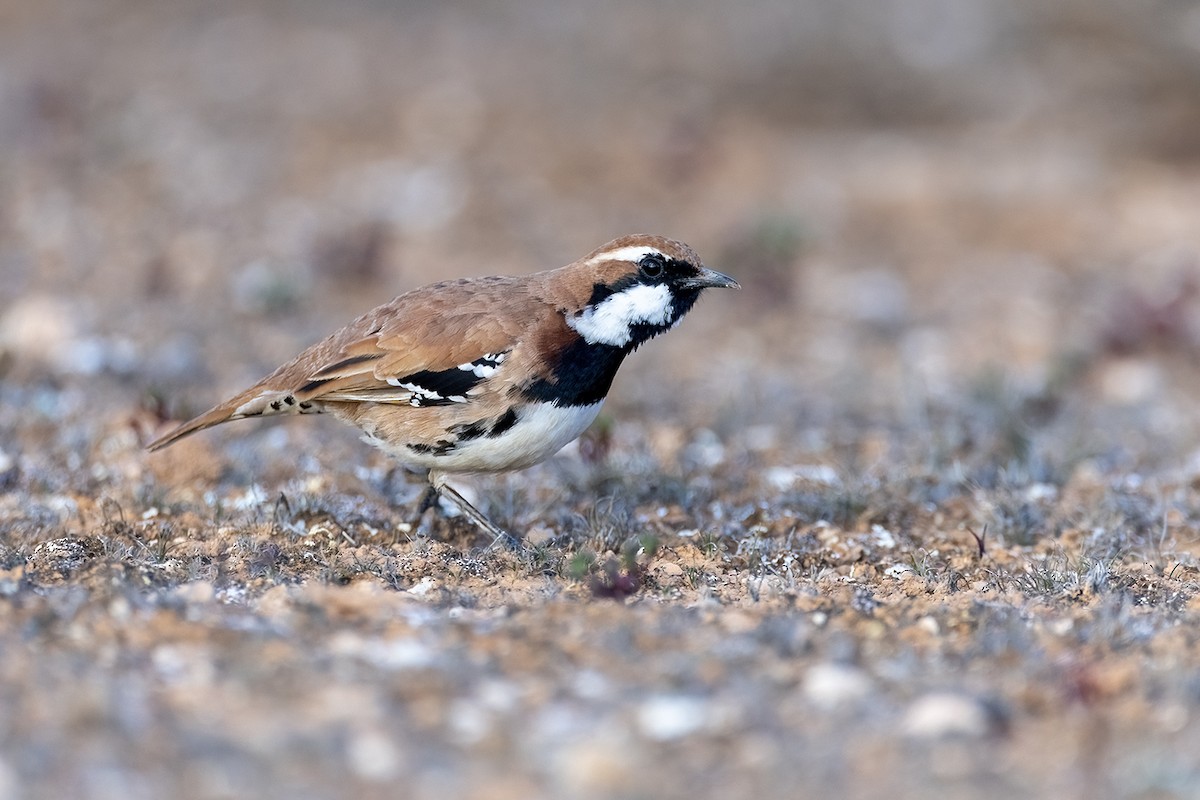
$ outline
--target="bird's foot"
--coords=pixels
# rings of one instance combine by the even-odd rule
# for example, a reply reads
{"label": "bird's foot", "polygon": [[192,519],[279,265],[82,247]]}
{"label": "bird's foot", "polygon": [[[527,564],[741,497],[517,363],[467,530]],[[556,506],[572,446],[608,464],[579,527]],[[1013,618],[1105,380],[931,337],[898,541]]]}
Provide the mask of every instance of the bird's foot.
{"label": "bird's foot", "polygon": [[478,527],[493,537],[492,542],[487,546],[489,551],[502,544],[512,551],[522,551],[524,546],[521,540],[492,523],[486,516],[472,505],[461,493],[445,482],[444,475],[430,473],[430,491],[426,493],[423,503],[432,494],[434,498],[440,496],[450,501],[465,516]]}

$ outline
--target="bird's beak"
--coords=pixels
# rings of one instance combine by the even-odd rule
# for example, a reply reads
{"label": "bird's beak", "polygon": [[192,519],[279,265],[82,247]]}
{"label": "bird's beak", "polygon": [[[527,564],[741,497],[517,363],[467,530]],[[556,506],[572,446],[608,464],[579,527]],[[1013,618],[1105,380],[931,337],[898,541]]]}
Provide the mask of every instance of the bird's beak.
{"label": "bird's beak", "polygon": [[729,288],[740,289],[738,282],[729,276],[717,271],[705,268],[700,268],[699,274],[686,280],[683,284],[688,288]]}

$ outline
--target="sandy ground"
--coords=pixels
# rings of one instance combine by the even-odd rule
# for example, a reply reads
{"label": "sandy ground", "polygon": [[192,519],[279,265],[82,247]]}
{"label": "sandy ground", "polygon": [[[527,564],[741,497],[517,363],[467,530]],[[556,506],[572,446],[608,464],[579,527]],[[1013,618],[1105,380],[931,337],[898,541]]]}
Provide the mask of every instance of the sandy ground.
{"label": "sandy ground", "polygon": [[[1183,2],[1127,12],[1118,2],[809,2],[557,4],[215,3],[0,2],[0,798],[440,797],[488,798],[907,797],[1179,798],[1200,796],[1200,408],[1200,137],[1200,14]],[[224,398],[363,310],[431,279],[555,267],[634,230],[681,237],[745,288],[706,297],[678,331],[644,348],[623,367],[599,424],[552,461],[513,476],[463,478],[462,490],[528,544],[521,553],[495,548],[459,518],[413,519],[422,486],[330,419],[231,424],[150,456],[143,444],[167,426]]]}

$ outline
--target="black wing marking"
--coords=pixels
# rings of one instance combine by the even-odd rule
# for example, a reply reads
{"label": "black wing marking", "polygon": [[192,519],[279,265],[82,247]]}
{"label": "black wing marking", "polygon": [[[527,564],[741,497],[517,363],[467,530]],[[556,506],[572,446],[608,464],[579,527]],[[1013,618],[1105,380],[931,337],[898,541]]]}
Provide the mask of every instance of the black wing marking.
{"label": "black wing marking", "polygon": [[452,368],[454,369],[435,371],[425,370],[398,378],[388,378],[387,383],[411,392],[410,404],[416,407],[436,406],[467,402],[467,393],[485,379],[475,373]]}
{"label": "black wing marking", "polygon": [[468,402],[470,391],[494,375],[504,361],[508,351],[498,353],[488,353],[473,360],[445,370],[424,370],[401,377],[387,379],[387,383],[411,392],[410,404],[416,407],[426,407]]}

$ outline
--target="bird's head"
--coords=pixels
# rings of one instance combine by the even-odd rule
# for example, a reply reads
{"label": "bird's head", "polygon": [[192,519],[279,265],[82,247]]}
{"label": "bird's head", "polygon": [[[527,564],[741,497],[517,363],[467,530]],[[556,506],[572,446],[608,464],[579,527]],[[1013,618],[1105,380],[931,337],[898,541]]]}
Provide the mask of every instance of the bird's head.
{"label": "bird's head", "polygon": [[674,327],[694,304],[705,288],[741,288],[734,279],[704,266],[695,252],[686,244],[659,236],[633,235],[611,241],[560,272],[574,288],[573,294],[583,302],[565,310],[567,324],[590,344],[599,344],[632,350],[647,340]]}

